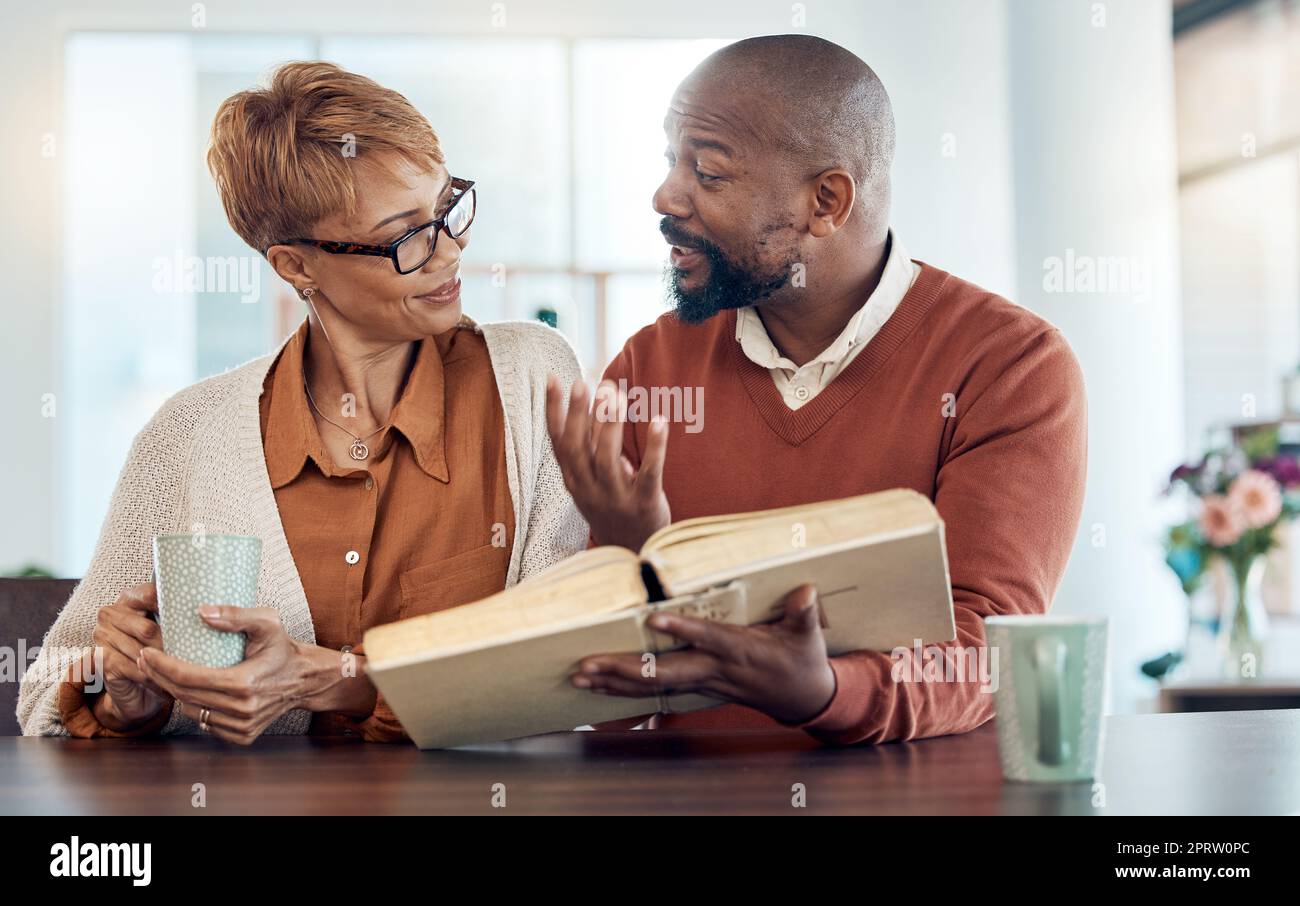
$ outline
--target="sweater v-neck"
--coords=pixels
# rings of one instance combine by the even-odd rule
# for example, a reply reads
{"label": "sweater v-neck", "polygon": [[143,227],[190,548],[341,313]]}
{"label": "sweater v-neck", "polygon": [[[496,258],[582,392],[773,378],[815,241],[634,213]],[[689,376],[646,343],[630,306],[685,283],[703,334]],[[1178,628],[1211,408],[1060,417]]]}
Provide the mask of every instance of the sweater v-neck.
{"label": "sweater v-neck", "polygon": [[731,351],[731,360],[751,400],[770,429],[792,446],[798,446],[811,437],[851,400],[872,378],[927,314],[950,276],[947,272],[918,261],[921,271],[895,311],[854,360],[808,403],[796,410],[787,407],[769,372],[743,354],[739,343],[734,341],[737,312],[730,310],[723,335]]}

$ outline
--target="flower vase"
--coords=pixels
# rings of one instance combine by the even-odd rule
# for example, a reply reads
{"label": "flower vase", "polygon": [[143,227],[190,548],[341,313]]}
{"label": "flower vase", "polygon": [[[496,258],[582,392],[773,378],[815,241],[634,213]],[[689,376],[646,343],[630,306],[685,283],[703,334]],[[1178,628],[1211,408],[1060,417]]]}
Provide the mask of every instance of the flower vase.
{"label": "flower vase", "polygon": [[1253,679],[1260,675],[1264,639],[1267,629],[1267,615],[1263,600],[1262,589],[1267,560],[1261,556],[1256,556],[1243,563],[1230,563],[1233,581],[1231,598],[1228,602],[1228,610],[1221,616],[1219,628],[1219,649],[1223,677],[1230,679]]}

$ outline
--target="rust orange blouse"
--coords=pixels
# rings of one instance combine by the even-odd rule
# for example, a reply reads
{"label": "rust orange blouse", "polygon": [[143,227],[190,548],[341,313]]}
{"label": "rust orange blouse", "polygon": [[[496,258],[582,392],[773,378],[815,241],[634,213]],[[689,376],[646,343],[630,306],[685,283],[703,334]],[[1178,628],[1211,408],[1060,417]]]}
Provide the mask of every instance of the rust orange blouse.
{"label": "rust orange blouse", "polygon": [[[361,652],[362,634],[370,627],[475,601],[504,588],[514,530],[513,508],[506,471],[504,417],[485,340],[468,323],[420,342],[401,395],[384,432],[365,440],[371,451],[365,462],[335,464],[325,449],[305,394],[302,371],[309,322],[304,321],[268,374],[260,406],[268,472],[286,536],[306,592],[318,646]],[[380,697],[374,713],[361,722],[328,712],[314,715],[309,734],[338,735],[354,729],[376,741],[402,739],[405,732]],[[347,421],[325,410],[337,422]]]}
{"label": "rust orange blouse", "polygon": [[[419,342],[405,385],[384,431],[365,440],[371,452],[364,462],[336,464],[327,453],[304,391],[303,360],[309,328],[305,320],[268,371],[259,405],[267,468],[283,527],[308,600],[318,646],[363,654],[362,635],[370,627],[475,601],[504,588],[515,526],[506,470],[504,416],[485,340],[467,319],[459,327]],[[405,739],[401,725],[379,695],[374,712],[363,720],[325,711],[312,716],[311,735],[361,735],[376,742]],[[61,695],[62,722],[75,736],[116,735],[98,724],[75,684],[65,683]],[[162,715],[136,733],[158,730],[166,720]],[[325,413],[344,425],[347,420],[325,408]]]}

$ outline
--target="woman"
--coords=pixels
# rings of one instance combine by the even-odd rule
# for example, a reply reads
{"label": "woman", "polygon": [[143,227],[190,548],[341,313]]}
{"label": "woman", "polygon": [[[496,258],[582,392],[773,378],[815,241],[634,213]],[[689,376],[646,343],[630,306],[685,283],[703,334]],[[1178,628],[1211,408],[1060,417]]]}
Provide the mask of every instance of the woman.
{"label": "woman", "polygon": [[[430,124],[400,95],[329,63],[291,63],[276,70],[268,89],[242,92],[222,103],[213,126],[208,161],[231,225],[306,302],[307,318],[276,352],[186,388],[167,401],[135,439],[87,574],[57,619],[20,691],[19,718],[27,735],[113,736],[203,731],[245,745],[264,733],[358,734],[379,742],[405,738],[400,724],[366,677],[361,637],[370,626],[478,600],[583,548],[588,530],[565,491],[546,433],[545,386],[550,373],[568,386],[581,375],[577,359],[562,335],[539,323],[476,324],[461,315],[458,270],[476,208],[474,182],[451,175]],[[191,666],[162,652],[151,573],[151,538],[158,533],[194,531],[257,535],[264,542],[256,608],[203,608],[207,625],[248,635],[246,660],[224,671]],[[53,651],[86,651],[65,673],[48,663]],[[90,685],[94,649],[103,651],[103,689]]]}

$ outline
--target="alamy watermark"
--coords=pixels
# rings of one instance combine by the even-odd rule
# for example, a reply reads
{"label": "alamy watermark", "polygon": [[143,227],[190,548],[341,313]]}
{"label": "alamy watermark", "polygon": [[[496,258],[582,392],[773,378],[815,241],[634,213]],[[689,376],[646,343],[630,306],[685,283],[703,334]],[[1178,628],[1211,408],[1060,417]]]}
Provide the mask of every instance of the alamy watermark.
{"label": "alamy watermark", "polygon": [[686,433],[693,434],[703,431],[704,407],[704,388],[700,386],[630,386],[625,378],[620,378],[616,385],[611,381],[603,383],[597,392],[594,414],[597,421],[650,422],[656,419],[684,424]]}
{"label": "alamy watermark", "polygon": [[158,294],[192,294],[239,293],[241,303],[252,304],[260,301],[261,259],[256,256],[186,256],[178,249],[171,257],[158,257],[153,260],[152,289]]}
{"label": "alamy watermark", "polygon": [[1150,261],[1144,257],[1100,256],[1078,255],[1073,248],[1067,248],[1063,256],[1049,256],[1043,260],[1043,292],[1129,296],[1136,302],[1145,302],[1150,300],[1152,278]]}
{"label": "alamy watermark", "polygon": [[103,690],[104,670],[103,665],[104,655],[102,647],[89,648],[85,647],[28,646],[26,638],[19,638],[16,646],[0,646],[0,682],[59,683],[67,680],[77,683],[84,683],[84,691],[91,695]]}
{"label": "alamy watermark", "polygon": [[50,850],[51,859],[49,869],[51,877],[113,877],[130,878],[133,886],[148,886],[151,881],[151,843],[113,843],[82,841],[74,834],[67,843],[55,843]]}
{"label": "alamy watermark", "polygon": [[921,639],[915,639],[913,647],[898,646],[891,651],[891,678],[896,683],[980,683],[980,693],[995,693],[998,687],[998,649],[994,646],[925,645]]}

